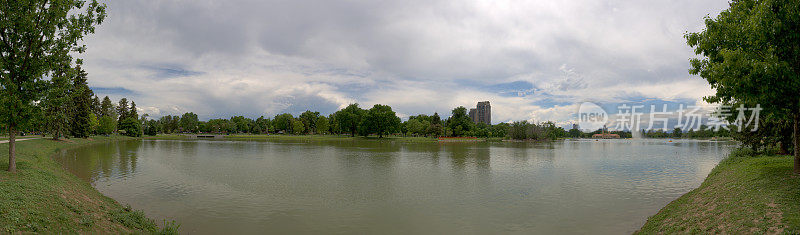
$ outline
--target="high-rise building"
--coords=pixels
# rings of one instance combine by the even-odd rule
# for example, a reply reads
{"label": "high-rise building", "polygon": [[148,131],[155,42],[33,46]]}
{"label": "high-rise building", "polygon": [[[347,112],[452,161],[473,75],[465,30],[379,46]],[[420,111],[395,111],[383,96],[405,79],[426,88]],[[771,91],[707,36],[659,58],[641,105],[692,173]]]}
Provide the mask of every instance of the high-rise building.
{"label": "high-rise building", "polygon": [[473,123],[477,123],[477,109],[475,108],[471,108],[469,111],[469,116],[470,120],[474,121],[473,122]]}
{"label": "high-rise building", "polygon": [[476,114],[474,119],[475,123],[484,123],[488,125],[491,125],[491,109],[490,102],[488,101],[484,101],[482,102],[478,102],[477,107]]}

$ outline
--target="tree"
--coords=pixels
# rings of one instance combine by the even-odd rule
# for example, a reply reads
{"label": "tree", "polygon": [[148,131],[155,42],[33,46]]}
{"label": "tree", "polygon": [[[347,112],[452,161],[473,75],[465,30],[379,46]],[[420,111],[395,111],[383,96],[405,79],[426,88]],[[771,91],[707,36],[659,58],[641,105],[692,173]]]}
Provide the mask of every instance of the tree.
{"label": "tree", "polygon": [[316,132],[316,122],[320,116],[320,112],[312,112],[308,110],[304,112],[297,118],[304,124],[305,132],[306,133]]}
{"label": "tree", "polygon": [[105,135],[107,135],[112,134],[117,127],[117,123],[115,119],[113,117],[109,116],[103,116],[99,119],[98,134]]}
{"label": "tree", "polygon": [[158,121],[154,120],[151,119],[146,121],[144,126],[143,129],[143,133],[146,135],[153,136],[157,135],[160,131],[160,126]]}
{"label": "tree", "polygon": [[274,119],[273,120],[273,124],[276,132],[283,131],[283,132],[288,134],[292,128],[292,122],[294,118],[291,114],[287,113],[283,113],[285,114],[276,115]]}
{"label": "tree", "polygon": [[291,123],[293,134],[298,135],[303,134],[305,130],[304,125],[302,122],[296,119],[292,119],[291,122]]}
{"label": "tree", "polygon": [[255,120],[254,131],[254,133],[261,134],[265,133],[269,133],[271,128],[270,129],[271,120],[262,116]]}
{"label": "tree", "polygon": [[466,108],[462,106],[452,109],[452,116],[448,119],[447,123],[447,127],[451,129],[452,133],[451,135],[456,137],[461,136],[469,132],[472,128],[474,124],[467,114]]}
{"label": "tree", "polygon": [[32,0],[30,1],[3,1],[0,5],[0,92],[0,110],[4,110],[0,118],[0,123],[5,124],[9,134],[9,172],[16,172],[16,149],[15,140],[17,128],[29,123],[35,100],[40,100],[40,95],[48,82],[43,77],[63,65],[69,66],[74,62],[81,65],[81,60],[73,61],[73,52],[81,53],[85,51],[85,46],[79,44],[85,34],[94,33],[94,27],[102,22],[105,17],[105,6],[92,0],[87,6],[84,1],[74,0]]}
{"label": "tree", "polygon": [[341,129],[339,125],[339,123],[335,114],[336,113],[332,114],[329,114],[328,118],[328,122],[330,131],[330,133],[335,134],[339,134],[341,133]]}
{"label": "tree", "polygon": [[92,113],[96,116],[94,117],[98,117],[102,116],[101,102],[98,96],[95,95],[92,100]]}
{"label": "tree", "polygon": [[70,109],[69,109],[72,105],[69,89],[70,89],[72,77],[74,72],[73,69],[67,66],[63,66],[54,72],[51,81],[48,85],[46,94],[43,100],[44,114],[44,119],[46,124],[46,128],[51,134],[53,139],[56,140],[66,136],[69,132],[71,114]]}
{"label": "tree", "polygon": [[685,35],[688,45],[694,48],[694,52],[703,57],[691,59],[691,74],[698,75],[708,81],[712,88],[716,90],[716,94],[705,98],[709,103],[736,104],[743,104],[751,107],[761,103],[763,109],[762,114],[772,115],[777,118],[788,120],[793,123],[794,149],[794,172],[800,174],[800,95],[800,45],[800,18],[798,12],[800,1],[758,0],[739,0],[730,2],[730,8],[723,11],[714,19],[707,17],[705,21],[705,29],[696,33],[689,33]]}
{"label": "tree", "polygon": [[139,119],[138,113],[137,109],[136,104],[135,102],[131,101],[131,105],[128,111],[128,117],[131,118],[135,119]]}
{"label": "tree", "polygon": [[197,115],[192,112],[187,112],[189,113],[184,113],[180,119],[180,127],[183,131],[192,133],[196,133],[198,130],[198,124],[199,120]]}
{"label": "tree", "polygon": [[431,126],[429,122],[423,119],[423,120],[416,118],[415,119],[411,119],[407,122],[406,126],[408,133],[408,134],[415,135],[426,135],[427,133],[428,128]]}
{"label": "tree", "polygon": [[100,116],[108,116],[117,119],[116,113],[114,105],[111,100],[108,96],[105,96],[102,101],[101,104],[101,112]]}
{"label": "tree", "polygon": [[246,118],[242,116],[233,116],[235,117],[231,117],[230,121],[235,125],[235,130],[231,132],[240,133],[245,133],[250,132],[252,125],[254,122],[252,119]]}
{"label": "tree", "polygon": [[329,122],[327,117],[323,116],[319,116],[316,122],[316,133],[319,134],[325,134],[329,133]]}
{"label": "tree", "polygon": [[120,123],[124,120],[129,118],[127,117],[130,117],[128,101],[127,98],[123,98],[119,100],[118,105],[116,108],[119,116],[118,118],[118,122]]}
{"label": "tree", "polygon": [[366,113],[363,119],[361,126],[366,134],[375,133],[379,135],[379,138],[382,138],[384,134],[389,134],[394,131],[399,127],[400,120],[390,106],[386,105],[376,104],[370,109]]}
{"label": "tree", "polygon": [[443,135],[444,133],[444,127],[440,124],[433,124],[427,127],[426,132],[435,137],[439,137]]}
{"label": "tree", "polygon": [[93,91],[88,87],[87,80],[87,73],[78,67],[74,70],[77,73],[73,80],[72,89],[70,92],[72,108],[71,117],[71,126],[70,131],[72,136],[78,138],[88,138],[92,130],[90,116],[93,114],[92,109],[92,101]]}
{"label": "tree", "polygon": [[672,135],[673,138],[681,138],[683,132],[681,128],[676,128],[678,127],[674,128]]}
{"label": "tree", "polygon": [[348,131],[352,134],[350,135],[354,137],[358,130],[358,128],[362,121],[363,116],[365,111],[363,109],[359,108],[357,103],[349,105],[345,108],[336,112],[335,115],[339,125],[339,128],[344,131]]}
{"label": "tree", "polygon": [[142,131],[141,124],[138,119],[134,119],[133,117],[129,117],[119,122],[119,130],[125,133],[123,134],[129,136],[134,137],[139,137],[142,135]]}

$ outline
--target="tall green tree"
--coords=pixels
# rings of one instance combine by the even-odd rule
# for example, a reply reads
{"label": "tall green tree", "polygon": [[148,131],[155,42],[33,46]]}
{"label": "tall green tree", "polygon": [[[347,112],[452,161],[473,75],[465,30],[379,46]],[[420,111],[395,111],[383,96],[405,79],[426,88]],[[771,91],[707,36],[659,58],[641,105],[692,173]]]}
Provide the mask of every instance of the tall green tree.
{"label": "tall green tree", "polygon": [[305,130],[304,125],[301,120],[293,119],[291,120],[292,132],[293,134],[298,135],[303,134]]}
{"label": "tall green tree", "polygon": [[273,120],[273,125],[275,129],[276,132],[282,131],[287,134],[291,132],[293,125],[292,120],[293,122],[294,118],[291,114],[287,113],[283,113],[285,114],[280,114],[275,116]]}
{"label": "tall green tree", "polygon": [[448,119],[447,123],[447,127],[451,129],[451,135],[457,137],[462,136],[468,133],[473,128],[474,124],[467,114],[466,108],[462,106],[452,109],[452,116]]}
{"label": "tall green tree", "polygon": [[309,110],[308,110],[304,112],[298,117],[303,124],[305,129],[305,133],[317,132],[316,131],[316,122],[319,118],[321,113],[317,112],[313,112]]}
{"label": "tall green tree", "polygon": [[133,101],[131,101],[131,105],[129,109],[127,114],[128,116],[128,118],[139,119],[138,110],[137,111],[136,103]]}
{"label": "tall green tree", "polygon": [[105,96],[102,101],[101,104],[101,112],[99,116],[108,116],[113,118],[116,119],[116,113],[114,105],[111,100],[108,96]]}
{"label": "tall green tree", "polygon": [[271,128],[270,129],[271,120],[262,116],[255,120],[254,128],[253,129],[253,133],[258,134],[269,133]]}
{"label": "tall green tree", "polygon": [[71,123],[70,132],[73,137],[80,138],[88,138],[91,132],[92,98],[93,94],[91,89],[88,87],[87,78],[87,73],[79,67],[75,69],[76,74],[73,79],[73,82],[70,93],[72,110],[71,115]]}
{"label": "tall green tree", "polygon": [[341,110],[340,110],[335,113],[336,119],[338,123],[339,128],[343,131],[348,131],[353,137],[357,133],[359,125],[360,125],[365,112],[363,109],[359,108],[357,103],[354,103]]}
{"label": "tall green tree", "polygon": [[192,133],[196,133],[198,130],[198,126],[199,120],[197,115],[192,112],[188,112],[183,114],[180,119],[180,127],[183,131]]}
{"label": "tall green tree", "polygon": [[373,133],[378,134],[381,139],[385,134],[389,134],[397,130],[401,122],[399,117],[397,117],[395,113],[390,106],[386,105],[376,104],[370,109],[366,112],[364,117],[360,128],[363,128],[363,133],[369,134]]}
{"label": "tall green tree", "polygon": [[127,98],[121,98],[118,103],[117,107],[116,108],[118,116],[118,122],[120,122],[120,123],[124,120],[129,118],[130,117],[129,110],[129,106]]}
{"label": "tall green tree", "polygon": [[102,116],[99,120],[99,124],[97,132],[102,135],[107,135],[112,134],[117,127],[117,122],[113,117],[109,116]]}
{"label": "tall green tree", "polygon": [[64,65],[70,66],[74,63],[81,64],[80,60],[74,61],[72,52],[83,53],[87,47],[80,44],[84,35],[94,32],[96,26],[105,19],[105,6],[94,0],[88,3],[80,0],[21,0],[19,1],[3,1],[0,5],[0,95],[0,105],[4,111],[0,117],[0,123],[5,124],[9,133],[9,171],[16,172],[16,148],[15,141],[17,128],[28,123],[35,101],[40,99],[40,95],[48,82],[43,78],[50,72]]}
{"label": "tall green tree", "polygon": [[330,133],[330,129],[329,122],[328,118],[324,116],[319,116],[316,122],[316,124],[315,129],[316,129],[315,133],[320,134],[326,134]]}
{"label": "tall green tree", "polygon": [[92,100],[92,113],[97,117],[103,116],[102,115],[101,102],[98,96],[95,95]]}
{"label": "tall green tree", "polygon": [[128,117],[120,122],[118,127],[120,131],[120,133],[125,133],[123,134],[129,136],[134,137],[140,137],[142,134],[142,129],[141,124],[138,119],[134,119],[133,117]]}
{"label": "tall green tree", "polygon": [[51,134],[53,139],[57,140],[69,134],[70,128],[71,109],[72,105],[70,94],[70,89],[72,85],[71,81],[74,73],[73,69],[67,66],[63,66],[54,72],[51,81],[48,85],[46,95],[42,101],[44,110],[44,117],[47,129]]}
{"label": "tall green tree", "polygon": [[710,103],[743,104],[751,107],[760,104],[763,108],[762,113],[793,122],[794,150],[794,172],[800,174],[800,95],[800,33],[800,0],[735,0],[730,3],[730,7],[722,12],[715,18],[705,18],[705,29],[700,32],[686,34],[687,44],[694,48],[694,52],[702,57],[691,59],[690,73],[705,78],[717,93],[704,99]]}

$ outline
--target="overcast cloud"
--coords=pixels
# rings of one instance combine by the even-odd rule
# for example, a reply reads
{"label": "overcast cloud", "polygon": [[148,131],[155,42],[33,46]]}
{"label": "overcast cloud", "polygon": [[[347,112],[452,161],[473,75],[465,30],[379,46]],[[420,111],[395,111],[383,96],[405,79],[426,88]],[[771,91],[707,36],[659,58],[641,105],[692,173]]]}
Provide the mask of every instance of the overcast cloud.
{"label": "overcast cloud", "polygon": [[377,103],[390,105],[401,116],[438,112],[447,116],[452,108],[459,106],[473,107],[478,101],[491,100],[494,123],[512,120],[552,120],[564,123],[571,119],[578,103],[585,101],[608,103],[661,101],[694,104],[713,92],[704,80],[687,75],[688,59],[693,55],[682,37],[684,32],[701,30],[704,15],[716,16],[728,2],[687,0],[671,1],[598,1],[594,0],[566,1],[462,1],[428,0],[344,1],[164,0],[107,1],[109,18],[85,42],[90,49],[84,56],[91,85],[99,95],[133,99],[144,112],[156,117],[193,111],[203,119],[244,115],[249,117],[272,116],[284,112],[297,114],[308,109],[328,114],[355,101],[367,108]]}

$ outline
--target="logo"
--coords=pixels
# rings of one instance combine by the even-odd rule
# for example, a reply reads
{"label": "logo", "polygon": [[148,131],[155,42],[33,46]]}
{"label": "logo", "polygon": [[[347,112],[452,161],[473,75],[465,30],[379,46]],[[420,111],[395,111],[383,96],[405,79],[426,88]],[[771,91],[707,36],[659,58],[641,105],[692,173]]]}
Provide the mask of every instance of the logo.
{"label": "logo", "polygon": [[590,102],[582,102],[579,106],[577,118],[578,124],[580,129],[584,131],[589,132],[597,130],[603,128],[607,123],[609,118],[607,112],[597,104]]}

